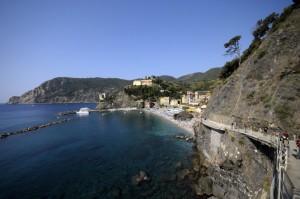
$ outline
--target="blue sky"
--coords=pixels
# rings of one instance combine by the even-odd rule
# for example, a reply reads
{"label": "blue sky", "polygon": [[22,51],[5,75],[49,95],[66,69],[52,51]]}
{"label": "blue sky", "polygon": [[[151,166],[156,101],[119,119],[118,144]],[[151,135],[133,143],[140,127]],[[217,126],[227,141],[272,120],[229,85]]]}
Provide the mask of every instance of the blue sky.
{"label": "blue sky", "polygon": [[253,39],[251,32],[257,21],[274,12],[281,13],[286,6],[292,4],[292,0],[253,0],[249,1],[233,0],[222,0],[216,1],[200,0],[60,0],[0,0],[0,102],[5,102],[13,95],[19,95],[38,86],[45,81],[57,77],[113,77],[125,79],[132,79],[152,75],[170,75],[176,77],[196,72],[204,72],[213,67],[220,67],[233,57],[223,56],[225,50],[223,45],[236,35],[241,35],[241,47],[244,51]]}

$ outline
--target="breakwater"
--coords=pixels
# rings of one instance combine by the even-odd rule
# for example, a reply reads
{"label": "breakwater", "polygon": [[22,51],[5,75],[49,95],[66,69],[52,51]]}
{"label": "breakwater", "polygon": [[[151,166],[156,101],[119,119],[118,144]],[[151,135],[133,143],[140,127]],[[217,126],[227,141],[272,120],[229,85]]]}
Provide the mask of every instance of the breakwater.
{"label": "breakwater", "polygon": [[76,111],[63,111],[65,112],[61,112],[55,115],[58,117],[67,115],[76,114]]}
{"label": "breakwater", "polygon": [[70,121],[70,119],[65,119],[57,121],[56,121],[49,123],[33,126],[26,128],[16,131],[14,131],[2,134],[0,136],[1,139],[5,138],[9,136],[18,134],[27,133],[33,131],[35,131],[41,128],[49,127],[50,126],[59,124]]}

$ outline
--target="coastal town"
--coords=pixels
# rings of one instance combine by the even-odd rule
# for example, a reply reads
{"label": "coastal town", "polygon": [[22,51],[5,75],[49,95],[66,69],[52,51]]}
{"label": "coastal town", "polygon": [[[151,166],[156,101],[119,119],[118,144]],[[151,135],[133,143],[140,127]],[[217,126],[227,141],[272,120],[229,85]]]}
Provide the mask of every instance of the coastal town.
{"label": "coastal town", "polygon": [[[144,96],[139,96],[138,100],[136,100],[136,106],[148,109],[151,108],[179,108],[188,112],[193,113],[194,116],[200,118],[201,114],[205,110],[211,95],[210,91],[180,91],[178,91],[180,98],[175,98],[169,95],[163,95],[169,93],[168,90],[164,90],[160,85],[155,83],[157,79],[153,77],[146,77],[143,79],[134,80],[131,86],[127,86],[126,89],[131,89],[147,87],[150,88],[156,86],[160,88],[159,92],[160,92],[159,96],[155,96],[152,100],[149,98],[147,99],[143,98]],[[100,93],[99,96],[99,101],[100,103],[108,99],[109,93]],[[140,93],[142,95],[145,93]],[[125,106],[121,108],[126,108]]]}
{"label": "coastal town", "polygon": [[[150,97],[145,99],[146,93],[141,93],[140,96],[131,96],[131,99],[135,99],[135,103],[130,105],[126,104],[122,106],[114,106],[115,102],[113,101],[111,102],[112,106],[106,110],[110,111],[118,109],[119,110],[133,110],[137,108],[143,108],[143,110],[150,112],[170,121],[175,124],[184,129],[192,135],[194,136],[193,126],[196,121],[200,121],[202,114],[206,108],[208,102],[210,98],[211,92],[209,91],[178,91],[180,98],[175,98],[169,95],[168,90],[164,90],[161,85],[154,82],[162,82],[152,76],[150,77],[146,77],[143,79],[138,79],[133,81],[132,85],[126,87],[127,91],[130,89],[139,89],[146,88],[159,87],[159,96],[152,97],[152,101]],[[106,102],[109,98],[109,93],[100,93],[99,96],[99,104]],[[178,115],[180,117],[175,117]],[[104,110],[107,108],[103,108]]]}

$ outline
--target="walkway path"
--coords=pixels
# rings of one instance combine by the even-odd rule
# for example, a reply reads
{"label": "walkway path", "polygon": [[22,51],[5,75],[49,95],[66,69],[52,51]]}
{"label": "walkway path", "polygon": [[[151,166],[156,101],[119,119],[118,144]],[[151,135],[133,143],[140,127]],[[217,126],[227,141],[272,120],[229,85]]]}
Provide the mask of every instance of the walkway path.
{"label": "walkway path", "polygon": [[223,131],[226,129],[243,134],[247,136],[260,141],[267,144],[275,146],[275,137],[274,135],[266,134],[259,132],[253,131],[249,129],[244,129],[235,128],[232,126],[224,124],[219,123],[209,120],[206,119],[201,121],[203,125],[217,130],[221,130]]}
{"label": "walkway path", "polygon": [[295,188],[299,190],[300,190],[300,159],[296,159],[297,151],[297,149],[295,141],[290,141],[290,147],[291,153],[290,157],[288,157],[287,163],[287,167],[286,171]]}

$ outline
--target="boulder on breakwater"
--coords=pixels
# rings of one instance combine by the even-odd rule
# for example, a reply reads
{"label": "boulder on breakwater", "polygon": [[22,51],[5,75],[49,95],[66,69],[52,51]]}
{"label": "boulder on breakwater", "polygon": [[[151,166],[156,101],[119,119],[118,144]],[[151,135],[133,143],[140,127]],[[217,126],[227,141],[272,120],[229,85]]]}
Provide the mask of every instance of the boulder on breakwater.
{"label": "boulder on breakwater", "polygon": [[182,139],[186,141],[193,141],[193,138],[192,137],[188,137],[183,135],[176,135],[176,139]]}

